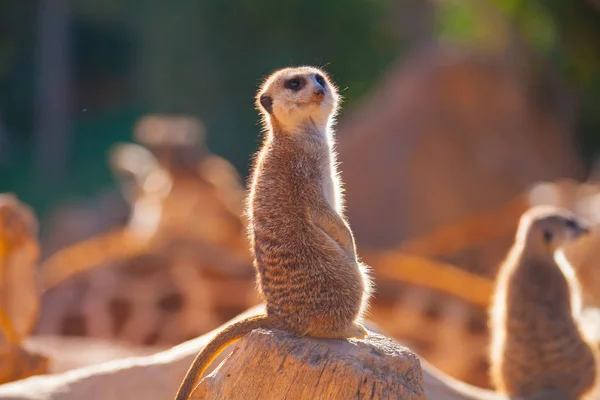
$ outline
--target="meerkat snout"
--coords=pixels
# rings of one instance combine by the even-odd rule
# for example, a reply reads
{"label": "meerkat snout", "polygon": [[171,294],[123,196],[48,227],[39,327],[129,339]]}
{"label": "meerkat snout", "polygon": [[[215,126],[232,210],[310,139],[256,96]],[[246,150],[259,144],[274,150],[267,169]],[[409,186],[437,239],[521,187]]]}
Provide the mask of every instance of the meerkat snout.
{"label": "meerkat snout", "polygon": [[321,100],[325,98],[326,93],[327,89],[327,84],[324,77],[318,73],[314,75],[313,80],[314,78],[315,87],[313,92],[314,96],[317,100]]}
{"label": "meerkat snout", "polygon": [[321,99],[325,96],[325,92],[324,88],[320,87],[316,87],[318,88],[315,88],[314,93],[315,97],[320,100]]}
{"label": "meerkat snout", "polygon": [[521,243],[526,244],[530,247],[535,246],[540,250],[545,249],[546,253],[550,254],[568,242],[576,239],[590,231],[588,228],[574,213],[565,209],[558,209],[554,207],[538,206],[524,214],[520,223],[518,235]]}
{"label": "meerkat snout", "polygon": [[536,221],[538,225],[541,225],[543,238],[547,244],[554,248],[559,247],[568,241],[576,239],[583,235],[589,233],[589,229],[581,222],[574,219],[567,215],[566,216],[543,219]]}
{"label": "meerkat snout", "polygon": [[572,238],[576,238],[580,236],[585,235],[590,233],[590,228],[582,222],[578,222],[572,219],[570,219],[566,221],[567,228],[570,233],[570,237]]}

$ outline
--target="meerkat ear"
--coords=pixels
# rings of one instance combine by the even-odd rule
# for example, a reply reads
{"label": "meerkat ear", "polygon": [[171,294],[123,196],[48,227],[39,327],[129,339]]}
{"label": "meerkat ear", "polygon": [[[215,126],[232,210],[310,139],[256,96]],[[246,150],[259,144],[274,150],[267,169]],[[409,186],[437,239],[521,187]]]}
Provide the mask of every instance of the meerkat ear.
{"label": "meerkat ear", "polygon": [[273,108],[273,101],[271,97],[265,94],[261,95],[259,101],[263,108],[270,114],[272,114]]}
{"label": "meerkat ear", "polygon": [[545,242],[548,243],[550,243],[552,241],[553,235],[549,230],[544,230],[543,234]]}

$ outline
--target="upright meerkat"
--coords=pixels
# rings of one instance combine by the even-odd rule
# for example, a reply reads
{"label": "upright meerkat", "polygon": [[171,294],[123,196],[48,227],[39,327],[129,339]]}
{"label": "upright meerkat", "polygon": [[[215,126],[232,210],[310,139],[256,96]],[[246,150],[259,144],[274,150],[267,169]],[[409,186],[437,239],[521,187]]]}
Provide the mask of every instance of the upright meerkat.
{"label": "upright meerkat", "polygon": [[266,132],[262,147],[256,159],[247,206],[250,240],[258,276],[259,289],[266,299],[266,315],[251,317],[228,326],[211,341],[196,357],[177,393],[176,400],[187,399],[199,378],[210,363],[225,347],[256,328],[278,328],[297,334],[323,338],[364,338],[368,333],[358,321],[366,309],[371,290],[371,285],[366,266],[358,261],[353,235],[343,215],[343,199],[340,179],[337,172],[332,128],[339,101],[337,90],[324,72],[314,67],[284,68],[274,73],[265,81],[256,98],[256,105],[261,110]]}
{"label": "upright meerkat", "polygon": [[514,244],[499,272],[495,294],[491,306],[491,379],[498,390],[512,396],[539,396],[544,392],[544,398],[580,399],[591,391],[596,381],[596,354],[594,349],[585,341],[574,315],[579,295],[570,266],[557,260],[555,254],[562,245],[588,232],[570,211],[556,207],[538,206],[525,213],[521,219]]}

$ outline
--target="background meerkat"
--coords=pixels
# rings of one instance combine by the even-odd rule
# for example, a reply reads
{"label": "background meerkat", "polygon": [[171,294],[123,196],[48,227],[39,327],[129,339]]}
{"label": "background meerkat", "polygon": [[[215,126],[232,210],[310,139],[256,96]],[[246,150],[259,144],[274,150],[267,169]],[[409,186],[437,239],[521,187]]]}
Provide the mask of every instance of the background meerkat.
{"label": "background meerkat", "polygon": [[201,130],[187,119],[154,117],[142,118],[134,138],[144,145],[131,143],[115,145],[110,154],[110,164],[133,208],[127,226],[80,242],[57,252],[41,265],[43,288],[41,315],[36,327],[36,333],[56,335],[96,337],[140,345],[174,345],[214,329],[260,301],[255,289],[254,270],[246,236],[246,223],[242,217],[244,192],[243,182],[231,164],[210,152],[203,142]]}
{"label": "background meerkat", "polygon": [[39,288],[36,271],[36,266],[39,258],[40,250],[37,240],[38,226],[37,220],[33,211],[30,207],[19,201],[17,197],[10,193],[2,193],[0,197],[0,311],[3,315],[0,324],[4,336],[3,340],[14,343],[32,332],[39,310]]}
{"label": "background meerkat", "polygon": [[312,67],[284,68],[272,74],[264,83],[257,96],[256,102],[262,113],[266,132],[262,147],[256,158],[247,205],[250,241],[258,274],[259,289],[266,301],[266,315],[246,319],[228,326],[201,351],[190,368],[177,394],[177,400],[187,399],[197,381],[208,365],[225,346],[239,339],[252,330],[261,327],[282,329],[300,335],[328,338],[363,338],[368,332],[358,321],[366,308],[371,289],[365,266],[358,261],[353,235],[343,216],[343,201],[341,185],[336,169],[332,127],[338,104],[338,93],[324,72]]}
{"label": "background meerkat", "polygon": [[578,399],[592,390],[596,380],[596,353],[585,340],[574,317],[572,296],[580,293],[571,293],[575,287],[570,281],[573,274],[565,269],[570,267],[556,262],[555,253],[559,247],[587,231],[569,210],[554,207],[540,206],[527,211],[521,219],[514,244],[500,270],[491,307],[491,344],[490,355],[492,380],[499,391],[512,395],[523,396],[535,395],[541,391],[557,391],[565,395],[560,398]]}

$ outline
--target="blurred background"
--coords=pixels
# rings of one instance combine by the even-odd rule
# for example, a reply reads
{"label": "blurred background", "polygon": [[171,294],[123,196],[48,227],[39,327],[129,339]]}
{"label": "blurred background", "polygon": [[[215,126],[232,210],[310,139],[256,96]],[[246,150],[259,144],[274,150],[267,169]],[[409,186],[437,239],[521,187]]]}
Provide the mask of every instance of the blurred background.
{"label": "blurred background", "polygon": [[[196,250],[210,237],[227,230],[208,223],[215,214],[203,199],[206,213],[202,218],[182,205],[195,195],[192,174],[174,159],[190,155],[178,150],[168,156],[150,142],[133,138],[141,117],[153,115],[194,117],[183,125],[168,119],[144,129],[187,130],[204,137],[211,152],[232,164],[233,171],[215,174],[210,187],[237,180],[242,189],[260,139],[259,117],[252,100],[263,77],[284,66],[306,64],[325,67],[345,97],[336,132],[350,222],[363,258],[381,273],[371,318],[454,377],[487,387],[485,302],[454,300],[424,289],[408,288],[397,281],[419,282],[416,264],[428,272],[426,260],[450,264],[490,281],[512,242],[518,218],[529,206],[542,203],[561,204],[597,223],[600,219],[600,175],[596,161],[600,151],[600,2],[596,0],[263,0],[244,1],[200,0],[159,1],[155,0],[1,0],[0,5],[0,192],[15,192],[21,201],[32,206],[41,223],[41,241],[44,259],[67,245],[134,222],[136,200],[158,205],[173,222],[156,229],[171,236],[152,243],[166,243],[190,234]],[[152,150],[162,168],[153,181],[159,192],[142,185],[133,194],[131,183],[115,169],[115,144],[135,141]],[[254,303],[246,299],[199,328],[190,329],[188,337],[210,330]],[[136,265],[187,265],[177,258],[181,251],[156,252],[151,258],[137,259]],[[376,251],[395,249],[424,259],[395,259],[390,269]],[[210,272],[205,282],[215,292],[246,293],[232,283],[221,285]],[[49,325],[58,319],[50,312],[78,301],[64,297],[41,313]],[[69,333],[85,334],[81,315],[71,311]],[[185,308],[180,297],[169,297],[162,311],[176,313]],[[135,343],[156,343],[159,336],[154,330],[148,335],[133,333]],[[136,313],[118,303],[112,311],[123,321]],[[120,165],[147,157],[135,151],[122,153]],[[245,272],[248,293],[254,294],[252,267],[247,262]],[[201,265],[219,266],[222,256],[206,261],[208,250],[202,248]],[[220,199],[236,217],[242,201]],[[206,237],[185,230],[208,225]],[[230,234],[243,242],[242,222]],[[477,292],[466,277],[461,292]],[[173,344],[186,339],[174,334],[163,342]],[[128,296],[137,291],[125,285]]]}
{"label": "blurred background", "polygon": [[43,217],[61,201],[94,197],[113,182],[105,160],[109,146],[117,141],[130,140],[134,122],[147,112],[182,113],[200,117],[208,129],[208,144],[214,152],[228,158],[244,176],[249,170],[249,156],[257,147],[257,113],[253,106],[253,96],[261,78],[276,68],[292,64],[324,65],[341,87],[345,101],[341,118],[378,85],[382,76],[416,49],[438,44],[458,46],[497,58],[521,77],[520,84],[537,108],[560,120],[580,160],[588,167],[600,145],[600,5],[594,0],[563,1],[487,0],[359,0],[247,1],[225,2],[213,0],[171,2],[112,0],[3,0],[0,5],[0,191],[13,190]]}

